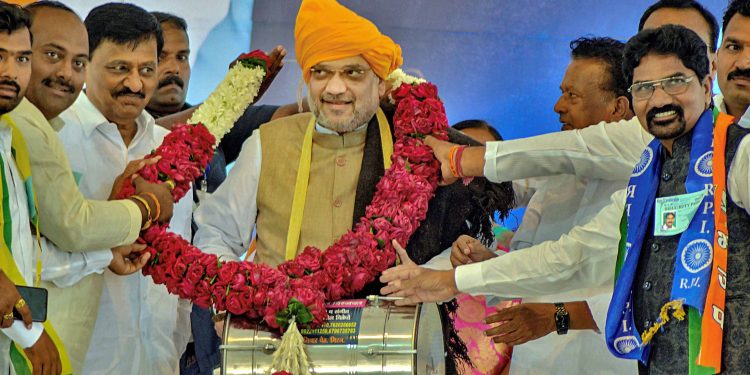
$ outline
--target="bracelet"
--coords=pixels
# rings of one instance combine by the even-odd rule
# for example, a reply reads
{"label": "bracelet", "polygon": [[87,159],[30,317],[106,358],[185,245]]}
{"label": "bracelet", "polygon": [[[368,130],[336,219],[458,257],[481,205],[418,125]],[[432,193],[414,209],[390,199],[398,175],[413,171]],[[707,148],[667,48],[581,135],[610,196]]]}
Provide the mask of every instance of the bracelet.
{"label": "bracelet", "polygon": [[458,170],[456,169],[455,160],[455,155],[459,148],[460,147],[455,145],[450,148],[449,153],[449,167],[453,177],[459,177]]}
{"label": "bracelet", "polygon": [[461,164],[461,158],[464,151],[467,147],[468,146],[459,146],[455,153],[454,158],[455,166],[458,177],[464,177]]}
{"label": "bracelet", "polygon": [[144,192],[143,194],[147,195],[148,196],[154,201],[155,205],[155,216],[152,221],[158,221],[158,220],[161,215],[161,209],[160,204],[158,200],[154,194],[150,192]]}
{"label": "bracelet", "polygon": [[151,209],[147,201],[143,198],[137,195],[132,195],[134,196],[128,197],[131,199],[141,203],[144,207],[145,207],[147,220],[145,220],[141,228],[141,230],[143,230],[147,229],[151,226],[152,222],[151,215]]}

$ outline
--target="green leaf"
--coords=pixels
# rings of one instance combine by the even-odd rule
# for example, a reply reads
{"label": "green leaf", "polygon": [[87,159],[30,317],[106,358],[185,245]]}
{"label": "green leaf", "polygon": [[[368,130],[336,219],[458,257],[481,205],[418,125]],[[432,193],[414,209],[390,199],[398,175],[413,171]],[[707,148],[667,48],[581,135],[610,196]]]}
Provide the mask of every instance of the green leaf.
{"label": "green leaf", "polygon": [[278,312],[276,315],[276,321],[279,326],[286,329],[293,317],[300,324],[310,324],[313,320],[313,315],[307,308],[305,305],[295,298],[291,298],[289,302],[287,308]]}

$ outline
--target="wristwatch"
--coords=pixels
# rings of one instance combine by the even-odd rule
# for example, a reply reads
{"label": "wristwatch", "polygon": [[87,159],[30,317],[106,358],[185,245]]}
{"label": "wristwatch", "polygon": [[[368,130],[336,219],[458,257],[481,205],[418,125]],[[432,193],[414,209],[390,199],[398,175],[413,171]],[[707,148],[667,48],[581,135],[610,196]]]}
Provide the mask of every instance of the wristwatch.
{"label": "wristwatch", "polygon": [[563,335],[567,334],[569,327],[570,319],[569,312],[565,308],[563,303],[554,303],[556,309],[554,317],[555,318],[556,328],[558,335]]}

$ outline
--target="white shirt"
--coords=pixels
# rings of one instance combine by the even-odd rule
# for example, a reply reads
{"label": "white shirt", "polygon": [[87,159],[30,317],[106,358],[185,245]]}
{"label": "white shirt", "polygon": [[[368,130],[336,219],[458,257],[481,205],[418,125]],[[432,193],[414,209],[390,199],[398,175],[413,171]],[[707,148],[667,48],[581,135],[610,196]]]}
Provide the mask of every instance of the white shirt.
{"label": "white shirt", "polygon": [[[190,327],[189,322],[190,304],[167,292],[165,286],[154,284],[151,278],[137,273],[125,277],[116,275],[107,269],[103,274],[103,289],[93,335],[86,356],[83,374],[170,374],[178,371],[178,361],[190,337]],[[87,198],[105,199],[109,196],[113,181],[124,169],[128,162],[141,158],[160,145],[168,131],[155,125],[154,119],[145,111],[136,119],[137,131],[129,146],[125,145],[116,125],[109,122],[85,95],[80,95],[76,102],[60,116],[66,125],[59,133],[66,150],[73,172],[81,175],[79,188]],[[190,192],[175,205],[170,227],[172,231],[186,238],[190,238],[191,198]],[[84,260],[78,259],[78,264],[72,261],[74,270],[85,270],[80,274],[103,271],[104,262],[88,262],[88,269],[80,264]],[[99,255],[90,252],[86,255],[99,259],[111,259],[110,250],[104,249]],[[63,257],[69,260],[74,258],[83,254],[74,254]],[[63,284],[76,280],[65,280]]]}
{"label": "white shirt", "polygon": [[[27,286],[33,286],[34,281],[33,277],[37,250],[35,244],[34,238],[31,233],[28,202],[25,187],[20,174],[17,169],[11,151],[11,130],[6,124],[0,124],[0,151],[3,161],[7,184],[12,225],[12,241],[10,246],[14,260]],[[10,328],[0,330],[0,374],[13,373],[12,367],[9,356],[9,349],[12,340],[25,348],[32,346],[39,338],[44,329],[41,323],[34,323],[31,330],[26,329],[22,321],[16,320]]]}
{"label": "white shirt", "polygon": [[[511,252],[521,250],[546,241],[555,241],[575,227],[588,223],[608,204],[613,193],[626,187],[628,181],[624,179],[610,181],[598,179],[583,179],[567,173],[546,178],[532,179],[531,185],[541,180],[543,184],[536,186],[530,199],[517,195],[517,200],[521,205],[528,200],[523,219],[510,244]],[[510,374],[573,373],[585,368],[591,373],[604,374],[633,374],[637,372],[636,362],[622,360],[610,355],[605,345],[601,334],[588,330],[574,330],[563,336],[551,334],[515,347],[510,365]],[[612,269],[600,269],[609,274],[610,281],[598,285],[594,284],[576,290],[544,296],[523,298],[523,303],[544,303],[586,301],[599,329],[603,330],[612,290]],[[516,189],[519,184],[514,182],[514,189],[523,192],[533,189]]]}
{"label": "white shirt", "polygon": [[[455,280],[459,291],[475,294],[488,294],[511,298],[524,298],[558,293],[611,282],[619,238],[619,226],[624,206],[624,191],[619,191],[612,195],[612,204],[605,207],[586,225],[576,227],[556,241],[549,241],[484,262],[456,267]],[[583,129],[539,136],[520,140],[501,142],[489,142],[486,149],[484,174],[489,180],[498,182],[547,175],[569,173],[583,178],[616,179],[629,178],[633,167],[652,138],[635,119],[604,124]],[[727,190],[735,203],[746,210],[750,205],[750,151],[747,136],[740,144],[728,173]]]}

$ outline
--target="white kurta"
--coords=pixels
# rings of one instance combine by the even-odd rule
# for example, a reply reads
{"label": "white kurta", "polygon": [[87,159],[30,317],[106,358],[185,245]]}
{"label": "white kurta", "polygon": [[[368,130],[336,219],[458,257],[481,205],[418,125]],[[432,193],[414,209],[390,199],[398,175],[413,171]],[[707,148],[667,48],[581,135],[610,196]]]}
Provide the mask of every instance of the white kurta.
{"label": "white kurta", "polygon": [[[511,252],[518,251],[546,241],[555,241],[575,227],[588,223],[608,204],[613,193],[626,187],[627,179],[609,181],[597,179],[584,179],[568,174],[563,174],[541,179],[544,183],[536,188],[528,201],[523,219],[511,242]],[[637,372],[636,362],[622,360],[610,355],[605,345],[601,334],[588,330],[586,331],[570,331],[567,335],[561,336],[551,334],[516,347],[513,352],[513,359],[510,363],[510,374],[571,373],[585,368],[596,374],[633,374]],[[601,330],[603,330],[612,290],[612,282],[608,281],[602,284],[589,286],[571,291],[543,296],[523,298],[523,303],[541,303],[586,301]],[[519,201],[522,205],[525,200],[521,196]]]}
{"label": "white kurta", "polygon": [[[190,304],[167,292],[163,285],[157,285],[149,278],[138,273],[124,277],[115,275],[107,269],[103,273],[103,288],[93,334],[84,365],[83,374],[170,374],[178,372],[178,361],[190,337]],[[85,95],[80,95],[75,104],[60,116],[66,125],[59,133],[74,172],[81,175],[79,188],[87,198],[105,199],[109,196],[113,181],[124,169],[128,162],[141,158],[159,145],[168,131],[155,125],[154,119],[145,111],[137,118],[137,132],[129,146],[125,145],[115,124],[109,122],[93,105]],[[105,249],[100,253],[89,253],[87,262],[83,262],[83,255],[76,254],[57,257],[58,268],[65,268],[65,261],[73,261],[66,265],[79,271],[81,277],[86,273],[101,272],[109,250]],[[189,239],[192,204],[190,192],[176,204],[170,226],[172,231]],[[57,279],[61,285],[76,281],[71,279]]]}
{"label": "white kurta", "polygon": [[[12,241],[10,246],[14,260],[27,285],[33,286],[36,255],[36,249],[31,231],[27,196],[23,181],[16,167],[11,151],[11,132],[9,126],[0,123],[0,151],[2,155],[8,190],[9,202],[12,224]],[[43,330],[42,323],[34,323],[31,330],[26,329],[22,321],[18,320],[9,328],[0,330],[0,375],[14,373],[12,367],[9,356],[10,341],[14,341],[23,347],[31,347],[39,338]]]}

